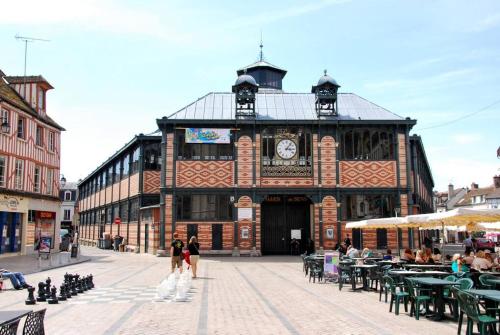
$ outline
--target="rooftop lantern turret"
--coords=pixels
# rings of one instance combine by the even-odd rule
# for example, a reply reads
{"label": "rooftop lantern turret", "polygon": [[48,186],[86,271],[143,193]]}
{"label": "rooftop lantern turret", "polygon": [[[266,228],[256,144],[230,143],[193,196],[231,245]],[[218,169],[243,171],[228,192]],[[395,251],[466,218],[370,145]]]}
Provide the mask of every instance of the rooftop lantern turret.
{"label": "rooftop lantern turret", "polygon": [[235,113],[236,117],[255,117],[255,97],[259,87],[258,86],[254,78],[250,75],[246,74],[245,70],[243,74],[239,75],[235,83],[232,87],[232,92],[235,93],[236,112]]}
{"label": "rooftop lantern turret", "polygon": [[318,117],[325,116],[333,116],[337,115],[337,91],[340,86],[332,77],[327,74],[327,70],[324,70],[324,74],[318,81],[317,85],[312,87],[312,93],[315,93],[315,104],[317,115]]}

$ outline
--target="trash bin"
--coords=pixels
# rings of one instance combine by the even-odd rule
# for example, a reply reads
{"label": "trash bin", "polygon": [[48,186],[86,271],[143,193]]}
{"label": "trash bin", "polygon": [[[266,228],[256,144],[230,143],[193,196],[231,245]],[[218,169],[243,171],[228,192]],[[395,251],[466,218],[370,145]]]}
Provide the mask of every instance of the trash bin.
{"label": "trash bin", "polygon": [[78,246],[77,244],[73,244],[71,248],[71,258],[77,258],[78,250]]}
{"label": "trash bin", "polygon": [[123,241],[123,237],[122,237],[118,235],[117,234],[114,238],[114,249],[115,251],[119,251],[119,246],[122,242]]}

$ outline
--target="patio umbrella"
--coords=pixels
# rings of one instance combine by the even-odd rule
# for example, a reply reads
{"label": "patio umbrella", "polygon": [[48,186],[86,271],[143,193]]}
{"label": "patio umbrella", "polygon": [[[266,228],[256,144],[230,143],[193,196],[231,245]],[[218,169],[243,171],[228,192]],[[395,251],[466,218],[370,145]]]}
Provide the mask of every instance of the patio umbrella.
{"label": "patio umbrella", "polygon": [[[388,229],[395,228],[401,228],[405,226],[407,221],[405,217],[386,217],[388,218],[367,219],[367,220],[348,222],[346,225],[346,229],[365,229],[390,228]],[[397,244],[398,248],[398,254],[400,254],[400,250],[399,245],[400,247],[399,235],[396,231]]]}

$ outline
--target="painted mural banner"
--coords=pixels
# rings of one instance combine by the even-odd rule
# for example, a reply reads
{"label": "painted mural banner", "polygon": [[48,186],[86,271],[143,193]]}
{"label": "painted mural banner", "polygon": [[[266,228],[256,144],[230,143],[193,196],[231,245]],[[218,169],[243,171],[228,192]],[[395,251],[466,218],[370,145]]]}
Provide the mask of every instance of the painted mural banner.
{"label": "painted mural banner", "polygon": [[226,144],[230,144],[230,129],[206,128],[185,128],[185,143],[205,143]]}
{"label": "painted mural banner", "polygon": [[338,272],[339,256],[339,252],[334,251],[336,252],[328,252],[324,254],[324,276],[325,280],[330,279],[330,280],[334,280],[338,279]]}
{"label": "painted mural banner", "polygon": [[39,253],[50,253],[50,250],[52,246],[52,237],[50,236],[42,236],[40,237],[39,248]]}

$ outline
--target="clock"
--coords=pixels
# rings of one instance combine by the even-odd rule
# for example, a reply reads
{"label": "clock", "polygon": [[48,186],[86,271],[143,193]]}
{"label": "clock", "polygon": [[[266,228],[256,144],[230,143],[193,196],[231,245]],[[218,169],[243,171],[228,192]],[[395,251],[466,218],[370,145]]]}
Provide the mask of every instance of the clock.
{"label": "clock", "polygon": [[280,141],[279,141],[276,146],[276,151],[279,157],[287,160],[293,158],[297,153],[297,146],[295,142],[289,139],[284,139]]}

